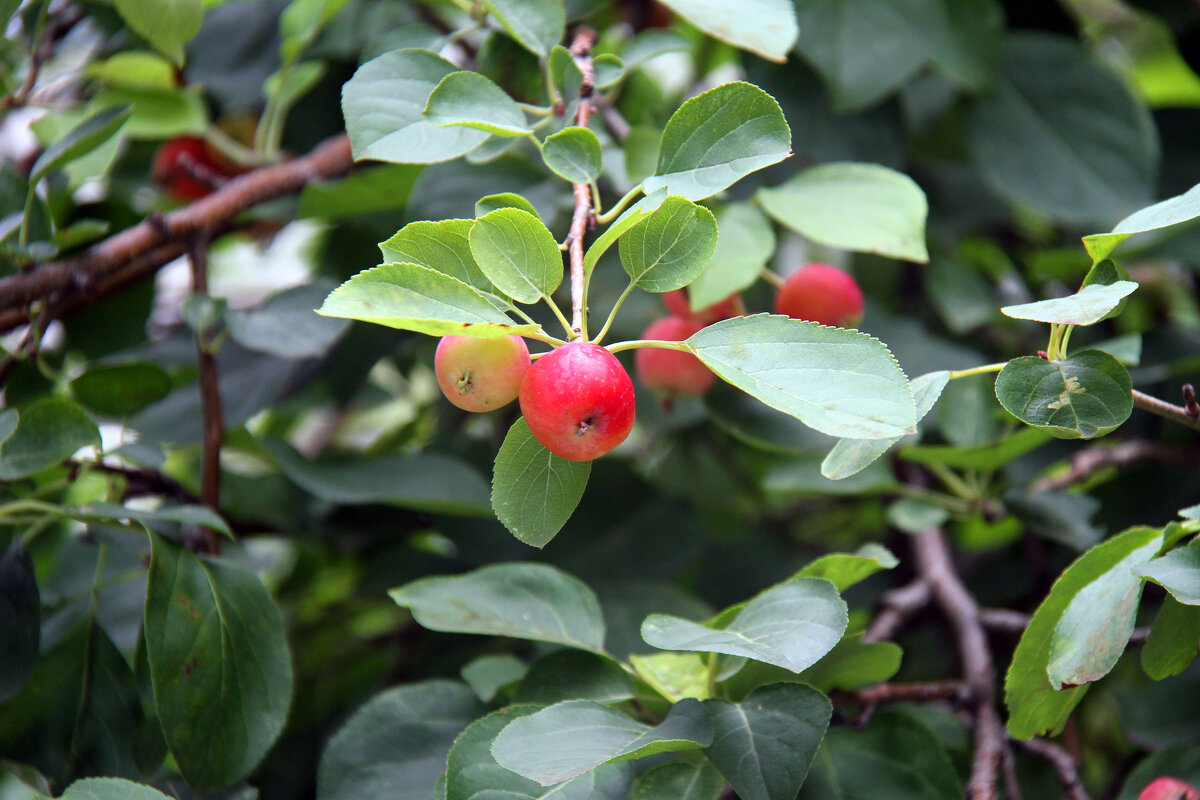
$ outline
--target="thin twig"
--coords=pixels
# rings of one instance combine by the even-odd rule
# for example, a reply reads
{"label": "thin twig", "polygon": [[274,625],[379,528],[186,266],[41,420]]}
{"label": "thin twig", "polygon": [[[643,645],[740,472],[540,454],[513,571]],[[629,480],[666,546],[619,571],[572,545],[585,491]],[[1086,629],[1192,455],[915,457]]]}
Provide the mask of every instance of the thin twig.
{"label": "thin twig", "polygon": [[1134,389],[1132,393],[1134,405],[1141,409],[1200,432],[1200,416],[1192,416],[1187,408],[1183,406],[1178,406]]}
{"label": "thin twig", "polygon": [[[202,485],[201,497],[204,504],[219,514],[220,490],[220,454],[223,436],[223,426],[214,340],[215,332],[210,328],[196,330],[195,335],[200,386],[203,430]],[[189,251],[193,296],[208,299],[207,276],[207,262],[208,238],[202,231],[193,238]],[[206,538],[209,552],[214,555],[220,555],[220,541],[218,531],[207,527]]]}
{"label": "thin twig", "polygon": [[348,171],[352,164],[349,139],[343,135],[327,140],[306,156],[285,163],[256,169],[231,180],[219,190],[183,208],[157,218],[147,220],[112,236],[74,257],[44,264],[0,280],[0,333],[29,321],[29,305],[77,283],[91,286],[82,301],[93,302],[130,282],[129,267],[139,277],[151,273],[183,252],[185,242],[201,230],[214,231],[225,225],[242,211],[264,202],[299,190],[312,181],[338,176]]}
{"label": "thin twig", "polygon": [[76,7],[70,6],[59,11],[44,29],[31,54],[30,68],[22,85],[15,91],[0,100],[0,110],[25,106],[29,101],[36,86],[41,67],[53,54],[55,45],[69,33],[71,29],[83,19],[84,15],[83,11]]}
{"label": "thin twig", "polygon": [[1010,742],[1006,742],[1004,747],[1001,765],[1004,779],[1006,800],[1023,800],[1023,795],[1020,786],[1015,755]]}
{"label": "thin twig", "polygon": [[[586,183],[575,183],[573,187],[575,205],[568,237],[569,241],[568,251],[570,265],[572,308],[572,338],[578,339],[584,336],[586,325],[586,303],[583,241],[592,217],[592,202],[590,186]],[[596,41],[596,31],[582,26],[576,33],[570,49],[576,64],[583,75],[576,114],[575,125],[587,128],[591,107],[591,100],[594,90],[594,69],[590,52]]]}
{"label": "thin twig", "polygon": [[867,643],[892,639],[908,618],[927,605],[932,597],[932,592],[929,582],[923,579],[918,579],[910,584],[884,593],[881,600],[881,608],[861,640]]}
{"label": "thin twig", "polygon": [[599,107],[606,126],[613,137],[618,143],[623,143],[631,131],[631,126],[609,98],[599,94],[596,103]]}
{"label": "thin twig", "polygon": [[893,702],[927,702],[939,700],[946,700],[958,704],[964,704],[970,697],[970,690],[964,681],[937,681],[921,683],[884,683],[853,691],[835,691],[830,693],[830,699],[836,704],[847,704],[871,706]]}
{"label": "thin twig", "polygon": [[1063,747],[1042,739],[1035,738],[1027,741],[1016,740],[1014,743],[1023,750],[1049,763],[1053,768],[1063,788],[1065,800],[1091,800],[1082,783],[1078,765],[1073,757]]}
{"label": "thin twig", "polygon": [[1112,446],[1099,446],[1079,451],[1072,457],[1069,470],[1061,475],[1041,479],[1032,485],[1031,490],[1035,492],[1060,490],[1085,480],[1101,470],[1111,467],[1119,468],[1141,461],[1150,461],[1164,463],[1182,463],[1200,466],[1200,451],[1170,448],[1141,440],[1133,440]]}

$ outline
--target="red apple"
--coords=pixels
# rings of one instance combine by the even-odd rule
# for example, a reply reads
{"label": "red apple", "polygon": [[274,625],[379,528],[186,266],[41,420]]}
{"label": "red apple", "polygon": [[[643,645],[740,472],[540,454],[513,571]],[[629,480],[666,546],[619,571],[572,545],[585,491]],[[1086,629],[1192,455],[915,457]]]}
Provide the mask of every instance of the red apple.
{"label": "red apple", "polygon": [[724,300],[698,311],[693,311],[690,306],[689,298],[685,288],[664,293],[663,299],[668,311],[675,316],[698,321],[706,325],[718,321],[740,315],[740,299],[737,293],[732,294]]}
{"label": "red apple", "polygon": [[[713,387],[716,375],[693,354],[680,351],[651,347],[637,349],[635,356],[635,367],[639,380],[658,395],[665,398],[702,395]],[[641,339],[668,341],[682,341],[704,327],[702,323],[676,316],[670,316],[653,322],[642,335]]]}
{"label": "red apple", "polygon": [[601,346],[592,343],[574,342],[561,346],[535,361],[522,382],[519,397],[521,410],[534,437],[554,454],[571,461],[590,461],[612,450],[626,438],[633,425],[635,414],[635,398],[633,385],[626,371],[614,355]]}
{"label": "red apple", "polygon": [[1160,777],[1149,784],[1138,796],[1138,800],[1200,800],[1200,792],[1178,779],[1171,777]]}
{"label": "red apple", "polygon": [[859,286],[851,275],[831,265],[813,262],[802,267],[786,278],[775,299],[775,312],[791,317],[837,327],[854,327],[861,321],[863,314],[863,296]]}
{"label": "red apple", "polygon": [[496,338],[482,338],[462,336],[445,336],[439,342],[435,355],[435,372],[439,386],[449,401],[459,408],[473,412],[490,411],[508,404],[517,397],[523,379],[530,368],[530,354],[524,341],[520,336],[510,335]]}
{"label": "red apple", "polygon": [[244,168],[219,152],[201,137],[181,136],[166,141],[156,150],[151,169],[151,178],[163,187],[174,199],[184,202],[189,202],[208,195],[223,181],[244,171]]}

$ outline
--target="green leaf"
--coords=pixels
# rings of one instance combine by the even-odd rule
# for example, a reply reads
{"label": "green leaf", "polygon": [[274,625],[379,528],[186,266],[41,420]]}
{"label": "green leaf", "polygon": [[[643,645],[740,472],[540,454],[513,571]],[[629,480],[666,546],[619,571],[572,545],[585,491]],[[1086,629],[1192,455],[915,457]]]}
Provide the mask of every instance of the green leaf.
{"label": "green leaf", "polygon": [[417,221],[407,224],[394,235],[379,245],[384,262],[401,262],[417,264],[448,275],[484,292],[493,291],[493,286],[483,274],[471,253],[468,237],[473,224],[472,220],[449,219],[438,221]]}
{"label": "green leaf", "polygon": [[192,505],[165,506],[154,509],[135,508],[117,504],[97,502],[79,506],[66,506],[63,510],[64,516],[87,522],[101,522],[113,520],[130,520],[143,523],[173,523],[183,525],[207,527],[220,532],[231,539],[235,538],[232,531],[221,516],[206,506]]}
{"label": "green leaf", "polygon": [[1145,578],[1165,588],[1177,602],[1191,606],[1200,606],[1200,544],[1194,543],[1188,546],[1174,549],[1162,556],[1154,559],[1135,570],[1135,574]]}
{"label": "green leaf", "polygon": [[16,430],[0,446],[0,481],[13,480],[29,476],[64,460],[82,447],[101,444],[98,428],[85,412],[72,402],[62,398],[46,397],[20,410]]}
{"label": "green leaf", "polygon": [[646,655],[630,654],[629,660],[639,678],[672,703],[688,697],[703,700],[711,696],[708,684],[708,669],[702,657],[696,653],[683,653],[665,652]]}
{"label": "green leaf", "polygon": [[1133,98],[1117,76],[1095,61],[1075,40],[1043,33],[1023,32],[1007,36],[1000,76],[990,92],[978,101],[968,119],[966,128],[967,144],[984,180],[1001,195],[1069,223],[1105,223],[1153,200],[1158,156],[1155,128],[1146,108]]}
{"label": "green leaf", "polygon": [[1026,428],[995,442],[966,447],[941,446],[937,445],[909,446],[901,450],[899,455],[906,460],[925,465],[943,465],[958,469],[996,470],[1048,442],[1050,438],[1042,429]]}
{"label": "green leaf", "polygon": [[283,730],[291,700],[293,675],[284,622],[269,591],[253,573],[220,561],[202,561],[186,549],[152,534],[152,555],[146,594],[144,635],[157,714],[170,751],[186,781],[198,790],[225,787],[246,776],[257,765]]}
{"label": "green leaf", "polygon": [[540,658],[531,665],[517,689],[513,702],[519,704],[551,705],[566,700],[576,699],[605,704],[617,703],[634,697],[633,681],[617,662],[595,654],[577,650],[566,649],[553,652]]}
{"label": "green leaf", "polygon": [[1138,572],[1157,553],[1162,543],[1160,536],[1112,566],[1079,590],[1070,600],[1055,626],[1051,640],[1047,671],[1051,684],[1057,689],[1094,682],[1108,674],[1123,653],[1134,630],[1143,584]]}
{"label": "green leaf", "polygon": [[537,56],[544,58],[553,47],[563,39],[566,21],[566,14],[561,0],[484,0],[484,7],[518,43]]}
{"label": "green leaf", "polygon": [[136,87],[112,87],[97,93],[86,106],[89,113],[96,112],[116,107],[131,107],[131,113],[121,131],[122,135],[135,139],[159,140],[184,135],[203,135],[209,124],[208,111],[201,93],[195,89],[172,89],[168,90]]}
{"label": "green leaf", "polygon": [[478,290],[460,280],[430,268],[410,263],[384,264],[361,272],[330,293],[317,313],[326,316],[363,320],[394,328],[412,330],[434,336],[459,335],[494,337],[531,334],[540,331],[540,325],[516,323]]}
{"label": "green leaf", "polygon": [[93,364],[69,384],[70,392],[80,404],[98,414],[114,417],[125,417],[165,397],[171,389],[170,378],[164,369],[155,362],[143,361],[112,364]]}
{"label": "green leaf", "polygon": [[38,658],[40,638],[40,596],[32,559],[23,548],[19,537],[15,537],[0,555],[0,703],[6,701],[23,686],[30,675]]}
{"label": "green leaf", "polygon": [[30,174],[29,183],[31,193],[35,185],[46,175],[95,150],[111,138],[117,132],[130,116],[132,109],[126,106],[109,108],[92,115],[76,126],[64,136],[45,149],[34,163]]}
{"label": "green leaf", "polygon": [[563,258],[554,237],[538,217],[518,208],[503,208],[492,211],[475,221],[469,233],[470,250],[482,271],[500,291],[520,302],[533,303],[552,294],[562,282],[564,273]]}
{"label": "green leaf", "polygon": [[151,787],[118,778],[88,778],[71,784],[61,796],[59,800],[170,800],[167,796]]}
{"label": "green leaf", "polygon": [[591,469],[591,462],[573,462],[553,454],[534,438],[524,418],[519,418],[509,430],[496,457],[492,486],[491,502],[497,517],[516,538],[532,546],[542,548],[560,531],[574,512],[586,488]]}
{"label": "green leaf", "polygon": [[650,645],[663,649],[722,653],[749,658],[778,666],[798,673],[812,665],[834,647],[845,630],[848,618],[846,606],[833,585],[825,580],[814,578],[794,578],[769,589],[754,598],[722,629],[715,629],[677,617],[655,613],[646,618],[641,629],[643,639]]}
{"label": "green leaf", "polygon": [[654,767],[636,780],[627,800],[718,800],[725,784],[719,772],[708,762],[691,763],[681,762],[672,762]]}
{"label": "green leaf", "polygon": [[1156,230],[1190,221],[1200,216],[1200,183],[1182,194],[1159,202],[1137,211],[1125,218],[1114,227],[1111,233],[1090,235],[1083,238],[1084,246],[1096,263],[1108,257],[1118,245],[1131,235],[1152,230]]}
{"label": "green leaf", "polygon": [[684,287],[702,273],[715,251],[718,233],[716,221],[709,210],[672,194],[647,218],[629,230],[619,239],[619,251],[623,267],[638,287],[650,292],[666,292]]}
{"label": "green leaf", "polygon": [[667,7],[712,37],[775,62],[784,62],[800,32],[791,0],[743,0],[735,5],[719,0],[663,0]]}
{"label": "green leaf", "polygon": [[586,128],[575,126],[568,126],[546,138],[542,144],[542,156],[547,166],[559,176],[572,183],[590,183],[596,180],[602,168],[602,154],[600,142],[594,133]]}
{"label": "green leaf", "polygon": [[612,87],[625,77],[625,66],[622,60],[616,55],[607,53],[598,55],[593,58],[594,78],[595,89],[604,89]]}
{"label": "green leaf", "polygon": [[472,72],[460,71],[446,75],[430,95],[424,112],[427,122],[440,127],[461,126],[504,137],[525,136],[531,132],[519,107],[501,88],[483,75]]}
{"label": "green leaf", "polygon": [[432,679],[392,688],[375,696],[355,712],[329,741],[321,758],[317,778],[317,800],[359,800],[367,797],[386,796],[399,800],[428,800],[445,767],[446,757],[455,739],[467,725],[485,710],[469,687],[453,681]]}
{"label": "green leaf", "polygon": [[248,349],[288,359],[318,358],[326,355],[343,335],[349,325],[348,321],[319,316],[314,310],[333,287],[329,281],[319,279],[308,284],[281,291],[254,308],[229,310],[226,315],[227,328],[232,339]]}
{"label": "green leaf", "polygon": [[460,670],[460,675],[482,701],[491,703],[502,691],[509,695],[523,677],[527,674],[529,667],[524,661],[510,654],[485,654],[474,659]]}
{"label": "green leaf", "polygon": [[1071,602],[1090,584],[1123,564],[1128,568],[1148,560],[1156,552],[1162,541],[1162,530],[1137,526],[1096,546],[1079,557],[1064,571],[1032,617],[1018,644],[1005,679],[1005,698],[1009,713],[1008,730],[1015,739],[1028,739],[1041,733],[1058,734],[1088,686],[1057,690],[1047,673],[1056,630]]}
{"label": "green leaf", "polygon": [[866,544],[853,554],[841,553],[831,553],[821,557],[808,564],[797,573],[797,577],[823,578],[833,583],[839,592],[843,592],[847,589],[879,571],[892,569],[899,564],[899,560],[886,548],[877,544]]}
{"label": "green leaf", "polygon": [[371,458],[360,457],[344,460],[309,460],[282,441],[263,438],[262,443],[287,477],[312,495],[327,502],[348,505],[383,503],[422,511],[490,517],[487,484],[474,469],[449,454],[429,452],[410,456],[396,455]]}
{"label": "green leaf", "polygon": [[535,713],[538,709],[533,706],[510,706],[473,722],[457,739],[447,758],[446,800],[534,800],[541,797],[550,800],[624,800],[629,785],[629,770],[626,764],[607,765],[583,774],[565,784],[549,788],[519,775],[499,765],[491,752],[494,741],[502,730],[513,721]]}
{"label": "green leaf", "polygon": [[355,160],[369,159],[402,163],[428,164],[454,159],[473,149],[489,137],[487,133],[462,127],[439,127],[424,119],[424,110],[432,92],[442,79],[459,68],[429,51],[414,49],[400,49],[382,55],[360,66],[342,90],[342,108]]}
{"label": "green leaf", "polygon": [[643,182],[643,190],[649,195],[662,188],[693,201],[701,200],[721,191],[746,175],[782,160],[790,154],[791,133],[778,103],[766,92],[748,83],[732,82],[716,87],[686,101],[671,116],[662,134],[656,173]]}
{"label": "green leaf", "polygon": [[105,59],[90,63],[83,70],[85,75],[109,85],[169,90],[176,87],[175,66],[158,55],[147,51],[128,51],[117,53]]}
{"label": "green leaf", "polygon": [[903,656],[903,650],[893,642],[862,642],[862,634],[844,637],[833,650],[800,675],[804,682],[821,691],[827,692],[836,689],[850,691],[889,680],[899,671]]}
{"label": "green leaf", "polygon": [[714,727],[713,743],[704,752],[743,800],[793,800],[802,785],[831,718],[832,704],[824,695],[811,687],[796,683],[776,683],[757,688],[739,703],[713,699],[703,702]]}
{"label": "green leaf", "polygon": [[775,250],[776,240],[769,220],[754,206],[747,203],[735,203],[720,208],[716,213],[718,236],[715,250],[707,267],[688,287],[688,298],[693,309],[701,309],[722,301],[732,294],[747,289],[757,281]]}
{"label": "green leaf", "polygon": [[[319,218],[326,221],[337,221],[353,219],[376,212],[403,209],[409,200],[412,188],[423,168],[419,165],[377,164],[364,166],[338,180],[309,183],[302,189],[297,218]],[[404,261],[412,259],[388,259],[384,261]]]}
{"label": "green leaf", "polygon": [[661,724],[654,727],[638,722],[622,712],[594,702],[578,700],[562,702],[510,722],[495,739],[491,751],[497,762],[503,767],[544,785],[557,784],[578,776],[609,762],[643,757],[657,753],[700,749],[713,742],[713,731],[704,707],[695,699],[685,699],[675,704]]}
{"label": "green leaf", "polygon": [[766,212],[780,223],[819,244],[851,251],[873,253],[894,258],[924,263],[929,260],[925,242],[925,225],[928,209],[926,197],[918,185],[906,175],[876,164],[832,163],[807,169],[778,187],[760,189],[756,196]]}
{"label": "green leaf", "polygon": [[1200,641],[1200,607],[1181,603],[1168,594],[1157,614],[1145,644],[1141,651],[1141,663],[1146,674],[1155,681],[1184,672],[1197,656],[1197,646]]}
{"label": "green leaf", "polygon": [[184,62],[184,45],[200,31],[204,13],[203,0],[113,0],[116,9],[131,28],[180,67]]}
{"label": "green leaf", "polygon": [[[821,462],[821,474],[832,480],[839,480],[855,475],[881,457],[905,437],[894,437],[887,439],[840,439]],[[919,376],[911,382],[916,408],[916,417],[918,423],[930,412],[939,399],[949,380],[949,371],[938,371]]]}
{"label": "green leaf", "polygon": [[651,215],[661,206],[668,196],[665,188],[661,188],[655,192],[649,194],[622,213],[593,243],[584,254],[585,271],[589,275],[605,251],[626,232]]}
{"label": "green leaf", "polygon": [[913,393],[901,369],[885,346],[865,334],[779,316],[762,314],[729,319],[708,326],[686,340],[703,363],[723,379],[776,409],[791,415],[820,432],[848,438],[880,438],[900,436],[912,431],[916,423]]}
{"label": "green leaf", "polygon": [[503,192],[486,196],[477,201],[475,207],[475,217],[479,218],[492,211],[503,208],[516,208],[527,212],[539,219],[541,218],[535,207],[525,198],[518,194],[510,192]]}
{"label": "green leaf", "polygon": [[1001,312],[1012,318],[1058,324],[1091,325],[1103,319],[1120,304],[1121,300],[1129,295],[1139,287],[1134,281],[1122,280],[1106,285],[1095,283],[1085,286],[1073,295],[1030,303],[1002,307]]}
{"label": "green leaf", "polygon": [[1021,357],[1008,362],[996,379],[996,396],[1005,409],[1027,424],[1044,429],[1057,438],[1088,439],[1104,435],[1122,424],[1132,412],[1132,383],[1128,372],[1112,355],[1096,350],[1083,350],[1061,361],[1050,361],[1034,356]]}
{"label": "green leaf", "polygon": [[435,631],[504,636],[562,644],[602,654],[605,628],[597,597],[585,583],[551,566],[533,563],[508,563],[490,565],[462,575],[427,577],[391,590],[389,594],[396,603],[410,609],[418,624]]}
{"label": "green leaf", "polygon": [[797,14],[803,34],[797,42],[796,50],[816,68],[829,88],[836,110],[843,112],[859,110],[873,105],[908,82],[931,55],[936,39],[944,35],[947,21],[940,3],[929,0],[897,0],[884,4],[863,0],[807,0],[797,4]]}

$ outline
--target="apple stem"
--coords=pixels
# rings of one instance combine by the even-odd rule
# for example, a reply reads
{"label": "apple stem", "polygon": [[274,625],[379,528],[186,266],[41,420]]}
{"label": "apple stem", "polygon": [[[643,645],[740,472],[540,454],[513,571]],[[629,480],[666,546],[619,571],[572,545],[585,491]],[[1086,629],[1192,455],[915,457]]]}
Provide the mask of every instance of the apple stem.
{"label": "apple stem", "polygon": [[[568,250],[570,267],[572,306],[571,339],[587,341],[587,287],[584,263],[583,241],[592,218],[592,201],[591,188],[588,183],[574,183],[573,188],[575,207],[570,227]],[[576,64],[583,76],[580,88],[575,124],[586,129],[591,109],[591,98],[594,91],[594,71],[591,54],[591,50],[597,40],[595,31],[585,26],[578,29],[570,48]]]}
{"label": "apple stem", "polygon": [[1007,364],[1007,362],[1002,362],[984,365],[962,370],[950,371],[949,379],[951,380],[983,374],[1001,371]]}
{"label": "apple stem", "polygon": [[772,270],[764,268],[761,273],[762,278],[777,289],[781,288],[784,284],[784,279]]}
{"label": "apple stem", "polygon": [[680,341],[650,340],[631,340],[613,344],[606,347],[611,353],[615,353],[631,349],[651,347],[675,350],[689,353],[694,355],[696,351],[692,346]]}
{"label": "apple stem", "polygon": [[619,310],[635,286],[636,281],[630,281],[626,288],[618,298],[604,324],[592,341],[598,345],[603,339],[607,333]]}

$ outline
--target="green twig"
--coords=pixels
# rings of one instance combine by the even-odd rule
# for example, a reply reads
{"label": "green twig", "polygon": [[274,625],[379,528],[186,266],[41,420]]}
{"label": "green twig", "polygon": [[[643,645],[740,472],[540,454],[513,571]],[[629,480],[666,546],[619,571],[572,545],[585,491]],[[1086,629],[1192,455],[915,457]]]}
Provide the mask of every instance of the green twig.
{"label": "green twig", "polygon": [[650,340],[631,340],[622,342],[615,343],[606,347],[610,352],[615,353],[627,350],[650,347],[675,350],[689,353],[695,355],[695,349],[684,342],[678,341]]}
{"label": "green twig", "polygon": [[597,344],[601,342],[607,333],[615,318],[619,310],[629,295],[636,286],[636,282],[631,280],[620,296],[619,296],[602,327],[592,341]]}
{"label": "green twig", "polygon": [[949,377],[950,380],[968,377],[976,375],[998,372],[1002,370],[1007,364],[1007,362],[999,362],[961,370],[951,371]]}
{"label": "green twig", "polygon": [[596,222],[601,225],[606,224],[612,221],[621,214],[633,199],[634,199],[643,191],[640,183],[625,194],[608,212],[596,216]]}

